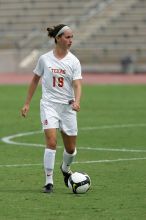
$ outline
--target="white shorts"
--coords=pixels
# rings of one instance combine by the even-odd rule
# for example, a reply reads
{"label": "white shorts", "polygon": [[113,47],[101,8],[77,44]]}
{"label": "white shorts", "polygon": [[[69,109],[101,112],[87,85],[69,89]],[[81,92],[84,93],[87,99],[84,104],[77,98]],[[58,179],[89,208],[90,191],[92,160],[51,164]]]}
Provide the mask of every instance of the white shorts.
{"label": "white shorts", "polygon": [[40,102],[40,115],[43,129],[58,128],[66,134],[70,136],[76,136],[78,131],[77,126],[77,122],[76,111],[72,110],[72,109],[71,105],[67,104],[63,104],[51,102],[47,102],[42,100]]}

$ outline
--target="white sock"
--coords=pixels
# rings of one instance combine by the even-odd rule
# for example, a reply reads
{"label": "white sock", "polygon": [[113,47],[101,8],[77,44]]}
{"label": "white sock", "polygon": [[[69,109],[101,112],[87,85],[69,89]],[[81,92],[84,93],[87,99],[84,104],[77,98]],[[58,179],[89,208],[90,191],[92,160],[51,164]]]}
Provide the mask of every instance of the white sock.
{"label": "white sock", "polygon": [[46,181],[45,185],[47,185],[49,183],[53,184],[53,173],[55,161],[55,158],[56,150],[54,150],[46,148],[44,154],[44,167],[46,179]]}
{"label": "white sock", "polygon": [[76,148],[75,149],[74,153],[71,154],[67,153],[65,149],[64,148],[63,157],[63,162],[62,167],[63,171],[68,172],[70,170],[70,166],[72,163],[77,153]]}

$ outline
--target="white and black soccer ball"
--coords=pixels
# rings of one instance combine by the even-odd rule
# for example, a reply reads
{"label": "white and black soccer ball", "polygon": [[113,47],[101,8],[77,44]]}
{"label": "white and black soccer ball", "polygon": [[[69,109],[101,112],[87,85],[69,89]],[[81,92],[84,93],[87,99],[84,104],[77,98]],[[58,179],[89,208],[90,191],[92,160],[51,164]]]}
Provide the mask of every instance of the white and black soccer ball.
{"label": "white and black soccer ball", "polygon": [[91,185],[91,180],[88,174],[81,172],[75,172],[69,177],[68,181],[68,185],[69,189],[71,189],[73,193],[77,194],[81,194],[86,193],[89,189]]}

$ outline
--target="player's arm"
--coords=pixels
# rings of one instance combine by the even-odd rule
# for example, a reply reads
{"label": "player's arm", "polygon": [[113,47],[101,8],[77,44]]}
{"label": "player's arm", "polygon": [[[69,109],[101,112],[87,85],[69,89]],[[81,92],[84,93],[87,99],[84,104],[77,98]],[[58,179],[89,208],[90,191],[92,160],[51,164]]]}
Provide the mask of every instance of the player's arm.
{"label": "player's arm", "polygon": [[39,76],[35,74],[34,75],[30,84],[27,95],[25,103],[22,109],[21,110],[21,115],[24,117],[26,117],[27,113],[28,113],[31,100],[36,89],[40,79],[40,76]]}
{"label": "player's arm", "polygon": [[78,111],[80,110],[80,104],[81,94],[82,90],[81,79],[77,79],[79,80],[74,80],[73,83],[73,87],[75,96],[75,100],[72,105],[73,110]]}

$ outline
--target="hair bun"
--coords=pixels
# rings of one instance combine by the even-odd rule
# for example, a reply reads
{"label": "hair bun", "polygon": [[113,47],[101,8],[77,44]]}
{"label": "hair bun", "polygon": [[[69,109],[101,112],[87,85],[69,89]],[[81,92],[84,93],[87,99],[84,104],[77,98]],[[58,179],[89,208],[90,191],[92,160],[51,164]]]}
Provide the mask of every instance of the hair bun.
{"label": "hair bun", "polygon": [[54,28],[47,28],[49,38],[50,37],[54,37]]}
{"label": "hair bun", "polygon": [[47,28],[48,34],[48,36],[52,38],[52,37],[55,38],[55,37],[60,30],[65,26],[67,25],[64,24],[59,24],[59,25],[49,28],[50,27]]}

